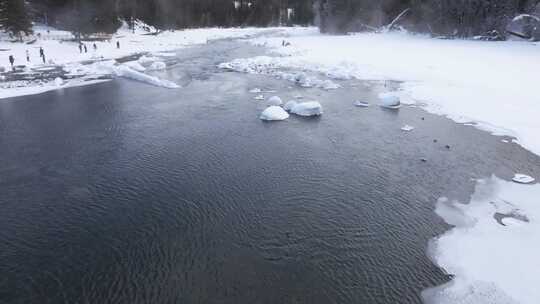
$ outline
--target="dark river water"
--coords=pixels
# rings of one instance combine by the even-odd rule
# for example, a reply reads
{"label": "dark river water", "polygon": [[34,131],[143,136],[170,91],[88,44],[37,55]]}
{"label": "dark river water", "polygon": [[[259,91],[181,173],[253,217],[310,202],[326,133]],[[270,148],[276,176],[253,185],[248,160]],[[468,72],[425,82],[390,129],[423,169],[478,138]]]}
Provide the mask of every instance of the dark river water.
{"label": "dark river water", "polygon": [[[435,202],[441,195],[466,201],[473,191],[475,178],[497,175],[507,179],[518,171],[539,177],[539,158],[494,136],[406,106],[396,112],[375,107],[355,108],[352,103],[359,97],[374,102],[377,92],[384,89],[374,84],[345,82],[343,89],[328,91],[292,87],[288,82],[267,77],[219,71],[214,65],[234,58],[255,55],[263,51],[232,41],[222,41],[185,50],[169,60],[171,68],[159,75],[177,81],[185,88],[169,90],[121,79],[105,83],[0,101],[0,303],[311,303],[421,303],[421,290],[449,281],[449,276],[432,264],[425,251],[429,240],[449,229],[433,212]],[[263,107],[248,91],[256,87],[276,90],[285,100],[299,94],[320,101],[326,109],[322,118],[308,119],[293,117],[284,122],[264,123],[257,118]],[[406,123],[417,128],[408,133],[399,130]]]}

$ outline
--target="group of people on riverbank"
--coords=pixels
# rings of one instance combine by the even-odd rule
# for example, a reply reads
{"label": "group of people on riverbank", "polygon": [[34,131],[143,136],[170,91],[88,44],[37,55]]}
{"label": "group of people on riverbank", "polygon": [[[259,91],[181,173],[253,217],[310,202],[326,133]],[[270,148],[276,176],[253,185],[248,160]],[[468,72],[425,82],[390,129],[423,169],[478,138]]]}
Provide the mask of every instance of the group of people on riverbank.
{"label": "group of people on riverbank", "polygon": [[[39,49],[39,55],[44,64],[46,63],[46,59],[45,52],[42,46]],[[9,61],[12,68],[14,70],[15,58],[13,55],[9,55]],[[29,50],[27,50],[25,52],[27,64],[28,63],[31,61],[31,58]]]}
{"label": "group of people on riverbank", "polygon": [[[42,46],[39,49],[39,55],[44,65],[46,63],[46,59],[45,52]],[[80,53],[88,53],[88,47],[83,43],[79,43],[78,48]],[[12,70],[15,70],[15,63],[16,59],[12,53],[8,58],[9,62],[11,66]],[[30,50],[26,50],[25,52],[26,58],[26,62],[29,63],[31,62]],[[98,48],[96,43],[93,43],[93,48],[95,52],[96,52]],[[116,45],[117,49],[120,49],[120,42],[118,41],[117,40]]]}

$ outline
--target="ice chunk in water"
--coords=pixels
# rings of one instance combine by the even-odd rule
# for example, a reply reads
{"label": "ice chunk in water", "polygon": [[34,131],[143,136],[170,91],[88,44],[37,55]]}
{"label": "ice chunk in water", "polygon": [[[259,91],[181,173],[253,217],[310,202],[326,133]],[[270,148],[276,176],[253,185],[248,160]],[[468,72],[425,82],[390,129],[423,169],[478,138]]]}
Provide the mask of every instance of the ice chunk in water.
{"label": "ice chunk in water", "polygon": [[289,118],[289,114],[279,106],[270,106],[261,113],[260,118],[261,120],[270,121],[281,121],[286,119]]}
{"label": "ice chunk in water", "polygon": [[399,108],[401,105],[400,97],[390,93],[381,93],[380,95],[379,93],[380,102],[380,106],[394,109]]}
{"label": "ice chunk in water", "polygon": [[536,180],[530,176],[523,174],[515,174],[515,175],[512,180],[517,183],[525,184],[529,184],[534,182]]}
{"label": "ice chunk in water", "polygon": [[298,103],[292,107],[291,112],[297,115],[302,116],[318,116],[323,114],[323,110],[322,106],[319,102],[313,101],[309,101],[311,102],[306,102]]}
{"label": "ice chunk in water", "polygon": [[404,131],[409,132],[415,129],[414,127],[409,125],[406,125],[402,127],[401,130]]}
{"label": "ice chunk in water", "polygon": [[356,101],[354,104],[355,106],[360,107],[369,107],[370,105],[370,103],[365,101]]}

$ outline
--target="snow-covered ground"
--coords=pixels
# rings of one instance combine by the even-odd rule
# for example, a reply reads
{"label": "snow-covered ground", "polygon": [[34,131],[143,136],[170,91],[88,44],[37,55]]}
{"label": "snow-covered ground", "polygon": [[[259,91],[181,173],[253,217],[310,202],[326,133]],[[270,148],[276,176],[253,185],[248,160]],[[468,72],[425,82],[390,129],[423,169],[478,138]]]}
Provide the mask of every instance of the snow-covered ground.
{"label": "snow-covered ground", "polygon": [[449,224],[455,227],[433,242],[430,250],[434,262],[455,276],[452,282],[444,286],[424,291],[425,302],[442,304],[471,303],[512,303],[533,304],[538,303],[540,296],[539,282],[540,258],[540,184],[526,185],[504,181],[492,176],[492,178],[478,181],[475,193],[468,205],[441,199],[437,204],[436,212]]}
{"label": "snow-covered ground", "polygon": [[[540,78],[540,45],[528,42],[491,42],[456,40],[439,40],[423,36],[400,33],[372,34],[361,34],[342,36],[332,36],[319,34],[316,29],[303,29],[289,30],[284,37],[261,37],[248,40],[252,43],[267,46],[280,56],[261,56],[231,63],[238,70],[261,73],[269,70],[281,68],[316,71],[336,79],[392,80],[403,81],[400,94],[404,103],[423,105],[425,109],[433,113],[445,115],[460,123],[473,122],[480,128],[499,134],[514,136],[520,145],[540,156],[540,92],[537,86]],[[283,40],[291,44],[284,47]]]}
{"label": "snow-covered ground", "polygon": [[[109,41],[81,41],[86,45],[88,52],[80,52],[78,43],[65,40],[74,38],[69,32],[57,30],[43,26],[34,26],[34,32],[35,42],[31,44],[15,42],[10,42],[5,35],[0,40],[0,70],[10,71],[11,67],[8,58],[11,55],[15,56],[15,66],[26,66],[25,70],[29,72],[33,69],[45,68],[51,66],[61,66],[71,73],[75,66],[80,72],[91,73],[97,67],[89,67],[81,68],[81,62],[108,60],[120,58],[135,54],[146,53],[154,54],[158,57],[166,57],[172,55],[166,52],[194,45],[203,44],[215,39],[230,38],[246,38],[261,33],[272,33],[279,29],[273,28],[212,28],[162,32],[158,35],[152,35],[144,29],[145,25],[141,23],[133,33],[125,24]],[[40,93],[59,88],[53,80],[32,82],[28,81],[3,85],[0,78],[0,98],[5,98]],[[163,63],[152,57],[147,57],[154,61],[148,63],[151,69],[156,70],[165,68]],[[67,87],[92,83],[77,79],[68,81],[61,87]],[[138,75],[137,79],[142,81],[147,80],[155,85],[155,79],[151,81],[143,71],[139,70],[142,74]],[[46,65],[42,61],[39,54],[40,47],[44,50],[46,57]],[[116,73],[117,76],[133,76],[133,73]],[[26,50],[30,55],[30,62],[26,62]],[[138,68],[131,63],[130,68],[134,70]],[[116,42],[121,43],[118,49]],[[97,48],[93,47],[94,42]],[[31,37],[26,42],[31,41]]]}

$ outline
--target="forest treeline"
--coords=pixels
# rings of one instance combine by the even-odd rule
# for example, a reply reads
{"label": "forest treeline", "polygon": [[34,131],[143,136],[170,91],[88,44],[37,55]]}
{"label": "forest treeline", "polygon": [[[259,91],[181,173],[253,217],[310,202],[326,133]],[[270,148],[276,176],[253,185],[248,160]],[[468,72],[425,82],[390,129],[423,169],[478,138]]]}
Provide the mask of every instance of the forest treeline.
{"label": "forest treeline", "polygon": [[0,0],[0,25],[4,31],[16,34],[31,32],[31,21],[35,21],[83,35],[96,32],[113,33],[121,26],[122,20],[131,25],[133,20],[140,20],[159,29],[175,29],[201,27],[271,26],[280,25],[304,25],[317,24],[323,32],[336,33],[379,29],[384,26],[389,26],[397,16],[402,15],[391,27],[403,27],[409,30],[440,35],[467,37],[497,32],[503,33],[508,22],[520,14],[540,14],[540,0],[291,0],[45,0]]}
{"label": "forest treeline", "polygon": [[289,25],[295,24],[302,25],[311,24],[314,19],[313,0],[142,0],[0,0],[0,22],[4,28],[13,32],[15,30],[28,31],[26,19],[32,19],[59,28],[82,34],[98,32],[112,33],[116,31],[124,20],[129,23],[133,20],[140,20],[159,29],[175,29],[201,27],[227,27],[250,26]]}
{"label": "forest treeline", "polygon": [[315,9],[322,32],[337,33],[368,30],[391,24],[396,17],[403,13],[397,25],[413,31],[442,35],[465,37],[490,34],[495,31],[502,35],[506,27],[513,18],[521,14],[540,14],[540,0],[380,0],[376,1],[364,0],[319,0],[316,5]]}

